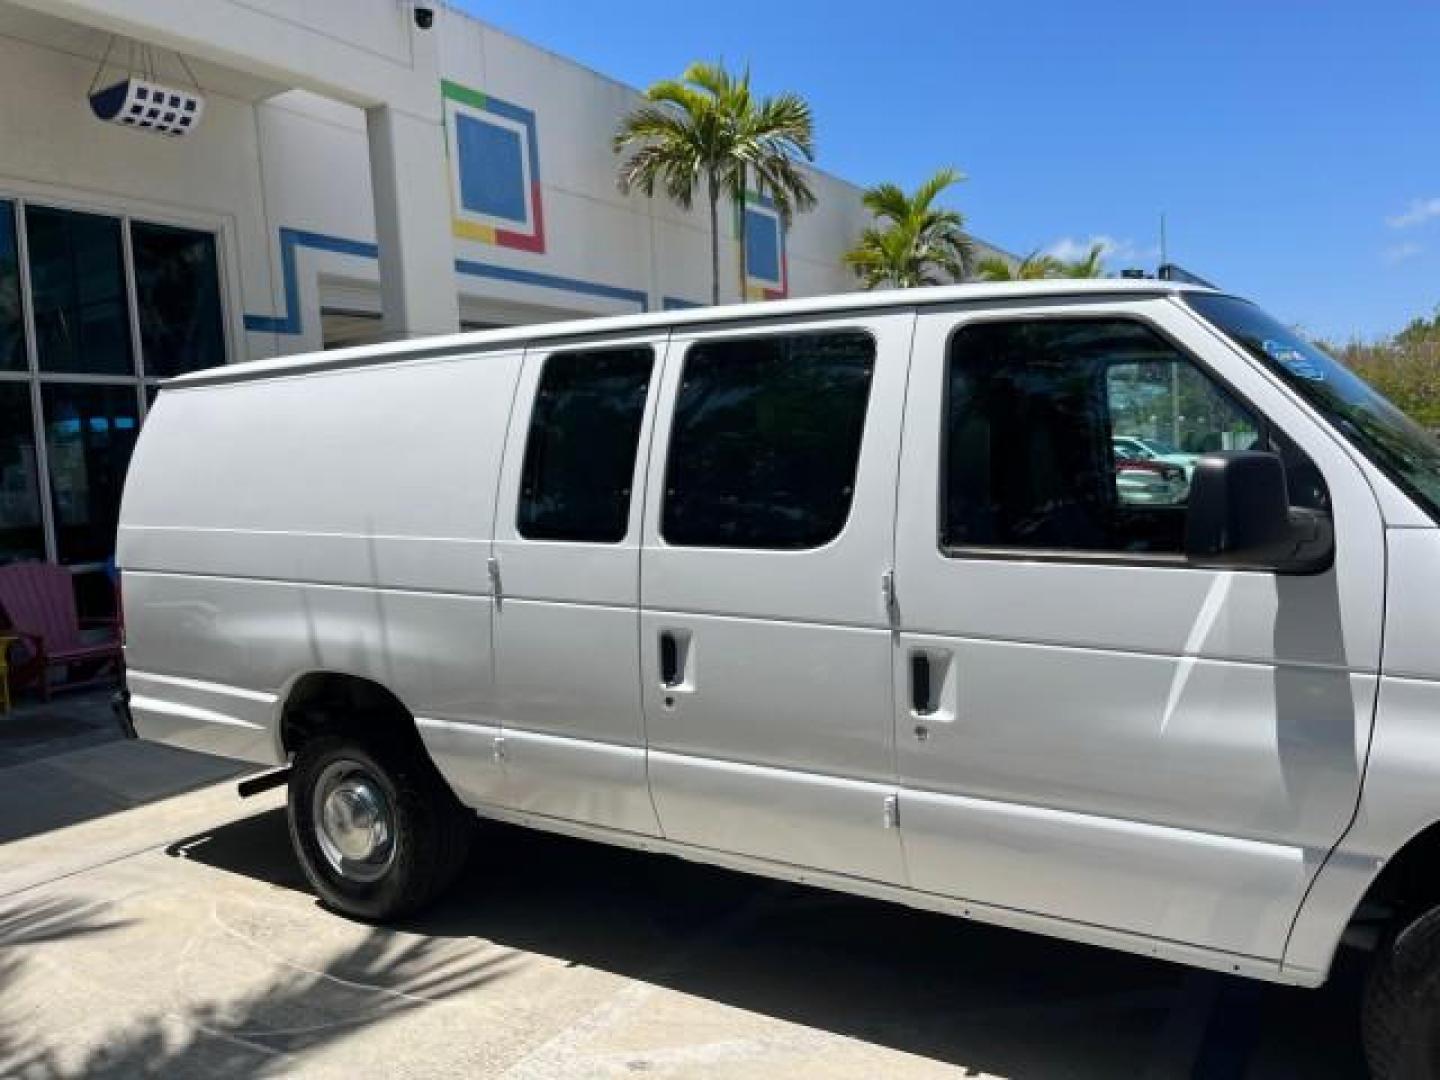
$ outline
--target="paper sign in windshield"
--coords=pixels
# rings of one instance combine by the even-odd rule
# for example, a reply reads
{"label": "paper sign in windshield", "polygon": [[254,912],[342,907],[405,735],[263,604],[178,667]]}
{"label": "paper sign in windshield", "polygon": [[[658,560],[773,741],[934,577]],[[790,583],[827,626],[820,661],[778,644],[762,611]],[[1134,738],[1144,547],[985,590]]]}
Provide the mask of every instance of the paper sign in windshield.
{"label": "paper sign in windshield", "polygon": [[1297,348],[1284,342],[1268,338],[1262,344],[1263,351],[1272,359],[1297,377],[1311,381],[1320,382],[1325,380],[1325,373],[1320,367],[1310,360]]}

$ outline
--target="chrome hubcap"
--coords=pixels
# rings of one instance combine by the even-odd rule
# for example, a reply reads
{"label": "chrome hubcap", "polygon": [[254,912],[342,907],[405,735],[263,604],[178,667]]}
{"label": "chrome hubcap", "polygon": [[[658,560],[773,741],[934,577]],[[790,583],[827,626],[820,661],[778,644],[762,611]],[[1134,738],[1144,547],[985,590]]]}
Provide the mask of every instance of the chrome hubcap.
{"label": "chrome hubcap", "polygon": [[372,882],[382,877],[394,859],[395,849],[392,810],[380,784],[362,765],[355,761],[339,760],[326,767],[315,786],[312,810],[316,836],[323,855],[334,870],[343,877],[356,882]]}

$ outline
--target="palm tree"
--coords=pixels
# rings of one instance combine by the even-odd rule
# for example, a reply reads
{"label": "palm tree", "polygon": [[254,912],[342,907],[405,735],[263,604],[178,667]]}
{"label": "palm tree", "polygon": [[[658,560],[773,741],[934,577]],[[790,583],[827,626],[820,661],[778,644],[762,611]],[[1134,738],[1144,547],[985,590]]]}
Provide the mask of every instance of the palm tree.
{"label": "palm tree", "polygon": [[964,217],[959,211],[935,206],[935,201],[943,191],[964,179],[963,174],[949,167],[939,170],[910,196],[895,184],[887,183],[866,190],[861,199],[878,223],[866,228],[856,246],[844,255],[844,260],[855,272],[867,290],[882,287],[907,288],[960,280],[967,277],[973,261],[973,245],[964,230]]}
{"label": "palm tree", "polygon": [[1061,276],[1062,263],[1054,257],[1036,250],[1025,256],[1017,264],[998,255],[984,258],[978,263],[977,276],[981,281],[1013,281],[1046,279]]}
{"label": "palm tree", "polygon": [[1064,260],[1036,249],[1016,263],[999,256],[992,256],[981,260],[977,269],[977,278],[986,281],[1010,281],[1064,278],[1097,278],[1105,276],[1104,260],[1105,248],[1104,243],[1094,243],[1083,257],[1073,260]]}
{"label": "palm tree", "polygon": [[720,303],[719,202],[727,194],[740,210],[742,282],[744,262],[744,214],[749,184],[772,201],[783,225],[788,225],[794,213],[812,208],[817,200],[799,163],[814,160],[813,120],[809,105],[795,93],[757,99],[751,92],[749,70],[736,77],[718,64],[694,63],[676,80],[661,80],[645,91],[645,102],[622,120],[612,140],[615,153],[633,150],[619,167],[618,181],[621,192],[637,190],[652,198],[658,186],[682,208],[689,210],[702,181],[708,206],[712,253],[712,303]]}
{"label": "palm tree", "polygon": [[1080,258],[1072,260],[1060,260],[1058,276],[1070,278],[1098,278],[1106,276],[1103,263],[1105,252],[1105,244],[1097,242],[1092,244],[1087,253]]}

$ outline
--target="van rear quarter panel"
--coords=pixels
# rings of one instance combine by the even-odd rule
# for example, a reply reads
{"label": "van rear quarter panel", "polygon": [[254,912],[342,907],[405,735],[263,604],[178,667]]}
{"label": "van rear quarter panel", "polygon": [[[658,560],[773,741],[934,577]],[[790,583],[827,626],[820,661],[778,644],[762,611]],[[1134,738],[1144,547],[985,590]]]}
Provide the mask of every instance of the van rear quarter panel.
{"label": "van rear quarter panel", "polygon": [[417,717],[484,723],[493,689],[487,568],[498,469],[521,353],[509,351],[162,391],[131,463],[121,512],[117,552],[123,576],[131,702],[142,736],[255,760],[279,760],[276,708],[293,680],[307,671],[335,671],[371,678],[394,692]]}

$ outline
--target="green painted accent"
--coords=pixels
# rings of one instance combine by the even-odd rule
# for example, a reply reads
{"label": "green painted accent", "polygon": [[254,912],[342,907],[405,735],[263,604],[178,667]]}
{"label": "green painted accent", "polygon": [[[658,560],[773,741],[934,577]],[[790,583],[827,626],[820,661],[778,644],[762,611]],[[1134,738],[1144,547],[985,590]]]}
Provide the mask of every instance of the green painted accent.
{"label": "green painted accent", "polygon": [[[765,209],[773,209],[773,203],[766,197],[752,189],[747,189],[745,193],[745,207],[760,206]],[[740,204],[734,204],[732,208],[732,215],[734,219],[734,226],[738,234],[743,235],[742,211]]]}
{"label": "green painted accent", "polygon": [[488,108],[486,96],[466,86],[447,80],[441,80],[442,95],[473,107],[484,110]]}

